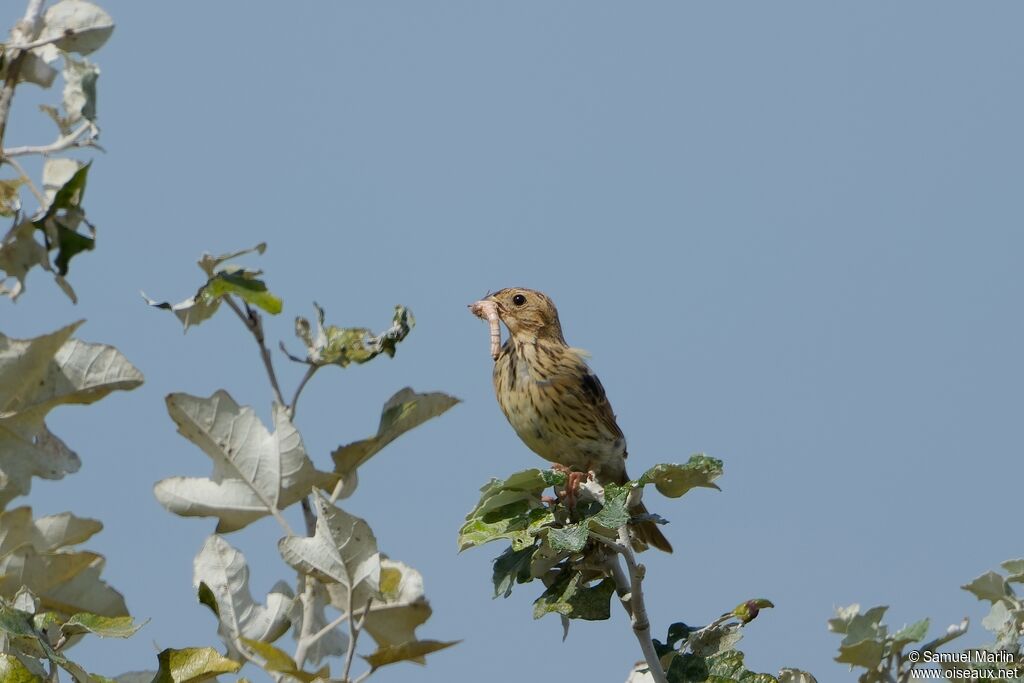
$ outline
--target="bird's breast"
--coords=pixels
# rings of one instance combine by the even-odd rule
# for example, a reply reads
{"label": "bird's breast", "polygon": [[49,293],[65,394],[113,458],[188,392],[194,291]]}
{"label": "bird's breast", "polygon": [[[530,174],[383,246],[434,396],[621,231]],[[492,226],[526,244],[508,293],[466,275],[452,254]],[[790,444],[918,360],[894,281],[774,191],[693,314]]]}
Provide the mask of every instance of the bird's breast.
{"label": "bird's breast", "polygon": [[566,388],[581,379],[567,375],[557,356],[557,350],[551,351],[534,344],[509,341],[495,364],[493,379],[498,401],[508,421],[525,444],[543,458],[579,470],[599,468],[602,463],[620,461],[625,450],[625,443],[621,436],[609,434]]}

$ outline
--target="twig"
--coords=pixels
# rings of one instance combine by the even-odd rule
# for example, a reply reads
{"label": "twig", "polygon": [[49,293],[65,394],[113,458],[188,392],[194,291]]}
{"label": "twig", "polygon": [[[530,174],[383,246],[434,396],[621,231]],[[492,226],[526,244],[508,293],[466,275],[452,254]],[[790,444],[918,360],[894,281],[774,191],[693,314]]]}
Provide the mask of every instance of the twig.
{"label": "twig", "polygon": [[301,393],[309,381],[319,368],[317,365],[309,365],[306,372],[300,381],[296,389],[289,407],[289,417],[294,420],[297,404]]}
{"label": "twig", "polygon": [[[627,608],[634,633],[638,641],[652,677],[655,683],[668,683],[650,635],[650,625],[644,600],[642,583],[646,570],[644,566],[638,564],[630,544],[629,531],[625,524],[618,529],[618,552],[626,563],[629,579],[629,601],[631,609]],[[619,577],[613,572],[613,578],[616,582],[617,592],[622,596],[621,588],[619,583],[623,578],[620,571]],[[614,565],[619,566],[617,560]]]}
{"label": "twig", "polygon": [[[358,638],[369,612],[373,600],[372,595],[367,601],[366,605],[358,622],[351,616],[348,621],[349,625],[349,640],[343,674],[341,680],[345,683],[350,683],[350,672],[355,654],[356,645]],[[349,585],[347,599],[347,612],[351,615],[354,605],[353,602],[353,587]]]}
{"label": "twig", "polygon": [[47,145],[23,146],[4,149],[2,155],[6,158],[36,154],[45,155],[75,147],[89,147],[94,145],[92,140],[78,140],[82,135],[95,127],[93,123],[86,121],[74,130]]}
{"label": "twig", "polygon": [[266,346],[262,323],[262,319],[257,311],[245,304],[245,313],[231,295],[224,296],[224,300],[253,335],[258,347],[278,404],[284,407],[286,406],[276,375],[270,353]]}
{"label": "twig", "polygon": [[304,585],[301,597],[301,601],[303,608],[302,621],[300,629],[300,635],[297,641],[295,653],[293,658],[300,669],[304,667],[308,650],[316,641],[310,638],[313,624],[316,583],[314,578],[308,575],[301,576]]}
{"label": "twig", "polygon": [[41,208],[45,207],[49,204],[45,196],[38,188],[24,169],[14,158],[8,157],[2,157],[2,161],[6,163],[16,170],[29,188],[39,203]]}
{"label": "twig", "polygon": [[[1,150],[15,90],[22,65],[28,53],[23,50],[10,50],[6,52],[9,56],[5,79],[3,85],[0,89],[0,150]],[[35,38],[39,28],[39,23],[43,10],[44,0],[29,0],[24,16],[16,28],[15,33],[18,40],[31,39]]]}

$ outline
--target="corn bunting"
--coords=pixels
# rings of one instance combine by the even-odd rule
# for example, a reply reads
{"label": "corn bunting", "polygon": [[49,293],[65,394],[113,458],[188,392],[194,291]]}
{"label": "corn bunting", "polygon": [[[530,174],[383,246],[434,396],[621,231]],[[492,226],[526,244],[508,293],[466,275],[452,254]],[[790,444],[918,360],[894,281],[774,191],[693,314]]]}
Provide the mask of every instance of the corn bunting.
{"label": "corn bunting", "polygon": [[[592,473],[600,484],[623,484],[630,480],[625,469],[626,442],[601,383],[585,362],[584,353],[569,346],[564,339],[556,308],[550,298],[540,292],[523,288],[507,288],[469,306],[474,314],[492,319],[492,354],[495,358],[493,381],[499,404],[509,422],[526,445],[540,456],[568,470]],[[634,547],[640,551],[650,545],[666,552],[673,550],[655,522],[644,520],[632,525]],[[500,336],[494,315],[507,325],[510,337],[499,350]],[[647,514],[642,502],[629,510],[634,516]]]}

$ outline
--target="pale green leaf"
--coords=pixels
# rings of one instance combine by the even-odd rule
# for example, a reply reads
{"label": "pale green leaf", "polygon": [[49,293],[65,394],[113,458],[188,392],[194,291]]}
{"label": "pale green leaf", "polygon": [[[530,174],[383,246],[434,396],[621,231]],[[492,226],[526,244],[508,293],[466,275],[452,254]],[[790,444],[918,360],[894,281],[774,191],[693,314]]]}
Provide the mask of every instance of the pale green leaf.
{"label": "pale green leaf", "polygon": [[[425,596],[422,575],[415,569],[401,562],[385,558],[381,560],[380,585],[380,595],[372,603],[364,625],[365,629],[381,648],[417,640],[415,629],[430,618],[432,610]],[[341,584],[328,584],[327,589],[336,608],[344,612],[347,601],[347,594]]]}
{"label": "pale green leaf", "polygon": [[713,483],[722,473],[722,461],[699,454],[691,457],[686,464],[660,464],[653,467],[646,472],[636,481],[642,486],[653,483],[659,492],[668,497],[675,498],[680,497],[695,487],[720,488]]}
{"label": "pale green leaf", "polygon": [[1009,586],[1005,578],[996,572],[990,571],[977,577],[969,583],[961,587],[975,595],[980,600],[986,600],[994,603],[994,602],[1005,599],[1012,595],[1012,591]]}
{"label": "pale green leaf", "polygon": [[197,683],[212,679],[221,674],[238,672],[242,665],[219,654],[215,649],[203,648],[165,649],[158,654],[159,669],[152,683]]}
{"label": "pale green leaf", "polygon": [[375,537],[365,521],[349,514],[329,502],[323,492],[316,489],[313,500],[317,515],[314,537],[287,536],[278,542],[279,551],[286,562],[301,572],[311,575],[327,583],[340,585],[347,595],[351,591],[353,604],[360,607],[364,606],[367,600],[379,596],[380,570],[381,565]]}
{"label": "pale green leaf", "polygon": [[317,316],[317,323],[315,329],[305,317],[296,317],[295,326],[296,335],[307,348],[307,362],[315,366],[334,365],[345,367],[352,363],[365,363],[383,353],[389,356],[394,356],[397,344],[403,340],[415,325],[415,320],[411,312],[403,306],[396,306],[391,328],[376,336],[368,328],[343,328],[325,324],[324,310],[319,305],[314,304]]}
{"label": "pale green leaf", "polygon": [[589,537],[589,527],[586,521],[585,521],[558,528],[551,528],[548,530],[547,537],[548,542],[555,551],[563,551],[573,553],[577,552],[583,549],[586,544]]}
{"label": "pale green leaf", "polygon": [[115,390],[129,390],[141,384],[143,376],[113,347],[70,339],[79,322],[52,333],[28,340],[13,339],[0,334],[0,508],[16,496],[28,493],[33,475],[55,480],[78,469],[80,462],[77,455],[47,429],[44,420],[49,411],[62,404],[88,404],[100,399]]}
{"label": "pale green leaf", "polygon": [[211,535],[195,558],[193,582],[197,588],[204,584],[209,591],[206,600],[215,599],[219,624],[218,631],[230,651],[234,652],[234,642],[241,637],[270,643],[284,634],[290,626],[289,614],[293,601],[291,590],[282,581],[275,585],[267,597],[266,606],[256,603],[251,594],[249,586],[249,569],[243,554],[234,548],[218,535]]}
{"label": "pale green leaf", "polygon": [[315,485],[333,489],[339,475],[317,471],[306,452],[301,437],[289,418],[287,410],[276,404],[273,409],[275,432],[269,432],[251,408],[239,406],[225,391],[218,391],[208,399],[184,394],[171,394],[167,398],[168,411],[183,436],[201,448],[213,461],[213,474],[209,478],[175,477],[159,481],[154,488],[159,502],[172,512],[184,516],[215,516],[219,521],[216,531],[224,533],[240,529],[274,511],[283,509],[305,497]]}
{"label": "pale green leaf", "polygon": [[136,625],[130,616],[109,617],[83,612],[75,614],[62,625],[61,629],[64,634],[69,636],[84,633],[91,633],[101,637],[128,638],[135,634],[144,624]]}
{"label": "pale green leaf", "polygon": [[[27,274],[32,268],[38,266],[49,272],[53,272],[47,249],[36,239],[36,227],[30,219],[14,225],[0,241],[0,270],[5,274],[0,283],[0,295],[6,295],[15,300],[23,293]],[[68,294],[72,301],[76,300],[73,290],[68,287]],[[59,275],[53,274],[59,282],[63,280]],[[7,283],[13,280],[13,284]]]}
{"label": "pale green leaf", "polygon": [[56,43],[57,47],[68,52],[74,52],[84,55],[89,54],[97,50],[108,40],[114,29],[113,19],[101,8],[84,0],[60,0],[48,8],[43,17],[43,27],[40,34],[44,38],[54,38],[61,37]]}
{"label": "pale green leaf", "polygon": [[892,634],[890,646],[892,650],[897,651],[909,644],[917,642],[923,641],[927,634],[930,624],[930,620],[926,618],[912,624],[906,626]]}
{"label": "pale green leaf", "polygon": [[86,61],[79,62],[66,56],[63,72],[63,77],[65,82],[62,105],[66,113],[65,120],[67,124],[75,124],[83,120],[96,121],[96,83],[100,73],[99,67]]}
{"label": "pale green leaf", "polygon": [[455,645],[462,641],[441,641],[426,640],[408,642],[398,645],[382,647],[371,654],[363,657],[373,670],[387,665],[404,661],[413,661],[418,662],[426,655]]}
{"label": "pale green leaf", "polygon": [[342,497],[347,497],[354,489],[352,482],[354,471],[387,445],[403,434],[433,418],[442,414],[459,402],[457,398],[438,392],[419,394],[407,386],[396,393],[384,404],[376,436],[339,447],[331,454],[335,464],[335,472],[341,475],[345,482]]}

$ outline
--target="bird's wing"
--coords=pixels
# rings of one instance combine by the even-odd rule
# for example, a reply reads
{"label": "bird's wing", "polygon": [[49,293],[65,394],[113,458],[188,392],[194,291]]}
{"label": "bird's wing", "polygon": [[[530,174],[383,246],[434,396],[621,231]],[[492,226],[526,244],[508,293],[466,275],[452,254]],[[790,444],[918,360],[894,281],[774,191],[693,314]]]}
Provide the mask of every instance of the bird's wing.
{"label": "bird's wing", "polygon": [[592,424],[602,429],[613,439],[624,439],[624,435],[617,423],[615,415],[600,379],[593,372],[575,349],[564,347],[564,353],[558,354],[557,370],[551,374],[549,381],[554,394],[565,409],[579,421]]}

